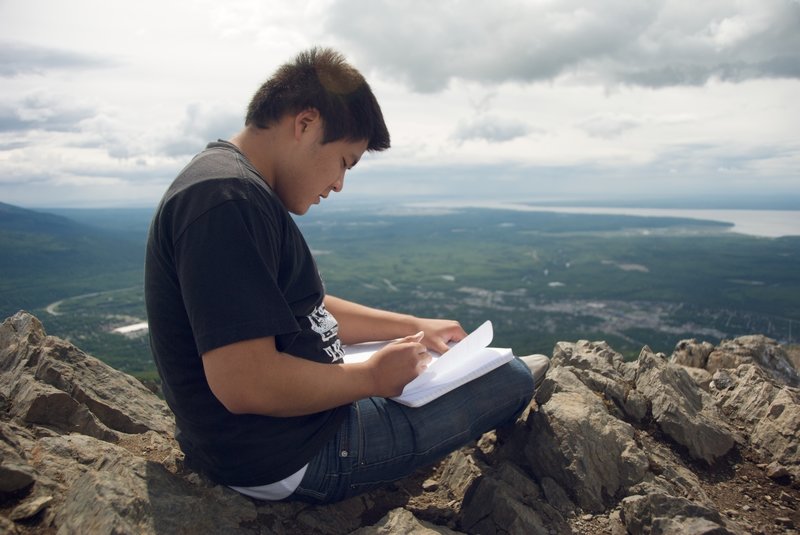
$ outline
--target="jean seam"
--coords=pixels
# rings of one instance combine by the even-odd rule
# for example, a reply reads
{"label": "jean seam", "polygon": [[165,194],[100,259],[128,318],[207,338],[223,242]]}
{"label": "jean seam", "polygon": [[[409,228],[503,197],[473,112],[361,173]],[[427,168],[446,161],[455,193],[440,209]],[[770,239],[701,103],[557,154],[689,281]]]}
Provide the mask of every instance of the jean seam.
{"label": "jean seam", "polygon": [[358,402],[354,402],[354,406],[356,415],[356,421],[357,445],[358,451],[357,453],[356,466],[361,466],[365,464],[364,457],[364,432],[360,408]]}

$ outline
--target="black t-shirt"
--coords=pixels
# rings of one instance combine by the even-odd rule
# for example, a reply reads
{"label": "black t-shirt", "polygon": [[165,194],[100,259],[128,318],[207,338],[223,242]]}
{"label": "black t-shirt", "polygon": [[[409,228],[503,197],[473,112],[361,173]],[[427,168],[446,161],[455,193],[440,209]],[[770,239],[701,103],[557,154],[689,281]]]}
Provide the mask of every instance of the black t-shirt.
{"label": "black t-shirt", "polygon": [[176,436],[189,461],[219,483],[240,486],[257,486],[279,481],[299,470],[338,429],[347,411],[344,407],[305,416],[280,418],[257,415],[233,415],[212,394],[204,375],[201,355],[214,348],[258,337],[274,336],[278,350],[302,358],[335,365],[344,355],[337,334],[339,326],[323,305],[324,290],[315,262],[303,237],[285,207],[241,152],[233,145],[223,141],[212,143],[189,163],[168,189],[153,218],[147,244],[145,270],[145,294],[152,350],[161,379],[165,398],[175,415],[178,429]]}

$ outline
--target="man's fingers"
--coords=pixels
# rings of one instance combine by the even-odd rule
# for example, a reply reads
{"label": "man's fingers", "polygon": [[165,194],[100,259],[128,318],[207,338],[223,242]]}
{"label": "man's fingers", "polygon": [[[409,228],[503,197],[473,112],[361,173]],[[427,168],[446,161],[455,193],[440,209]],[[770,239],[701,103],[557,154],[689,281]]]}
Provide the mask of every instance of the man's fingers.
{"label": "man's fingers", "polygon": [[419,353],[420,358],[417,363],[417,369],[420,374],[424,372],[427,368],[429,364],[432,360],[431,354],[426,351]]}
{"label": "man's fingers", "polygon": [[420,343],[424,336],[424,331],[421,331],[412,335],[408,335],[402,338],[395,339],[392,343],[398,344],[405,343]]}
{"label": "man's fingers", "polygon": [[444,354],[445,352],[449,350],[449,348],[448,344],[441,340],[436,340],[434,343],[434,351],[435,351],[440,354]]}

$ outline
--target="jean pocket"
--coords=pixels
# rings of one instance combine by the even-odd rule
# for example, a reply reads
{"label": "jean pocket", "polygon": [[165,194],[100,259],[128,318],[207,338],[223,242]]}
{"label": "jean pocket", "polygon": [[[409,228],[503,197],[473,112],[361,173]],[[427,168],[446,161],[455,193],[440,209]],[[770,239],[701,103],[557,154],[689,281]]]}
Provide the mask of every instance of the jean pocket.
{"label": "jean pocket", "polygon": [[325,449],[314,458],[310,462],[304,476],[296,489],[292,493],[291,498],[313,503],[326,503],[331,490],[331,477],[328,475],[324,460]]}
{"label": "jean pocket", "polygon": [[296,498],[313,503],[327,503],[336,492],[343,465],[347,464],[349,453],[349,432],[350,426],[346,418],[337,432],[310,461],[305,474],[299,485],[292,495]]}

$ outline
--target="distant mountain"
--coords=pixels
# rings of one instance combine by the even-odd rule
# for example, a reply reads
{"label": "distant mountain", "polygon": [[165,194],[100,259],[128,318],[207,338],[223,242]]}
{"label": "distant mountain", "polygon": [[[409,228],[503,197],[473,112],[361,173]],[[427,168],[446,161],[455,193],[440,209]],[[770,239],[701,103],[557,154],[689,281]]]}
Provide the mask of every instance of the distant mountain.
{"label": "distant mountain", "polygon": [[31,210],[0,202],[0,231],[58,235],[78,233],[86,227],[74,221],[62,216]]}
{"label": "distant mountain", "polygon": [[73,221],[90,226],[107,230],[128,232],[135,238],[139,238],[144,241],[156,206],[146,208],[91,208],[87,209],[71,208],[55,208],[42,210],[48,213],[66,217]]}
{"label": "distant mountain", "polygon": [[21,309],[31,309],[71,295],[134,284],[141,280],[143,267],[144,234],[133,234],[129,231],[109,230],[83,224],[63,216],[26,209],[0,202],[0,315],[4,317]]}

